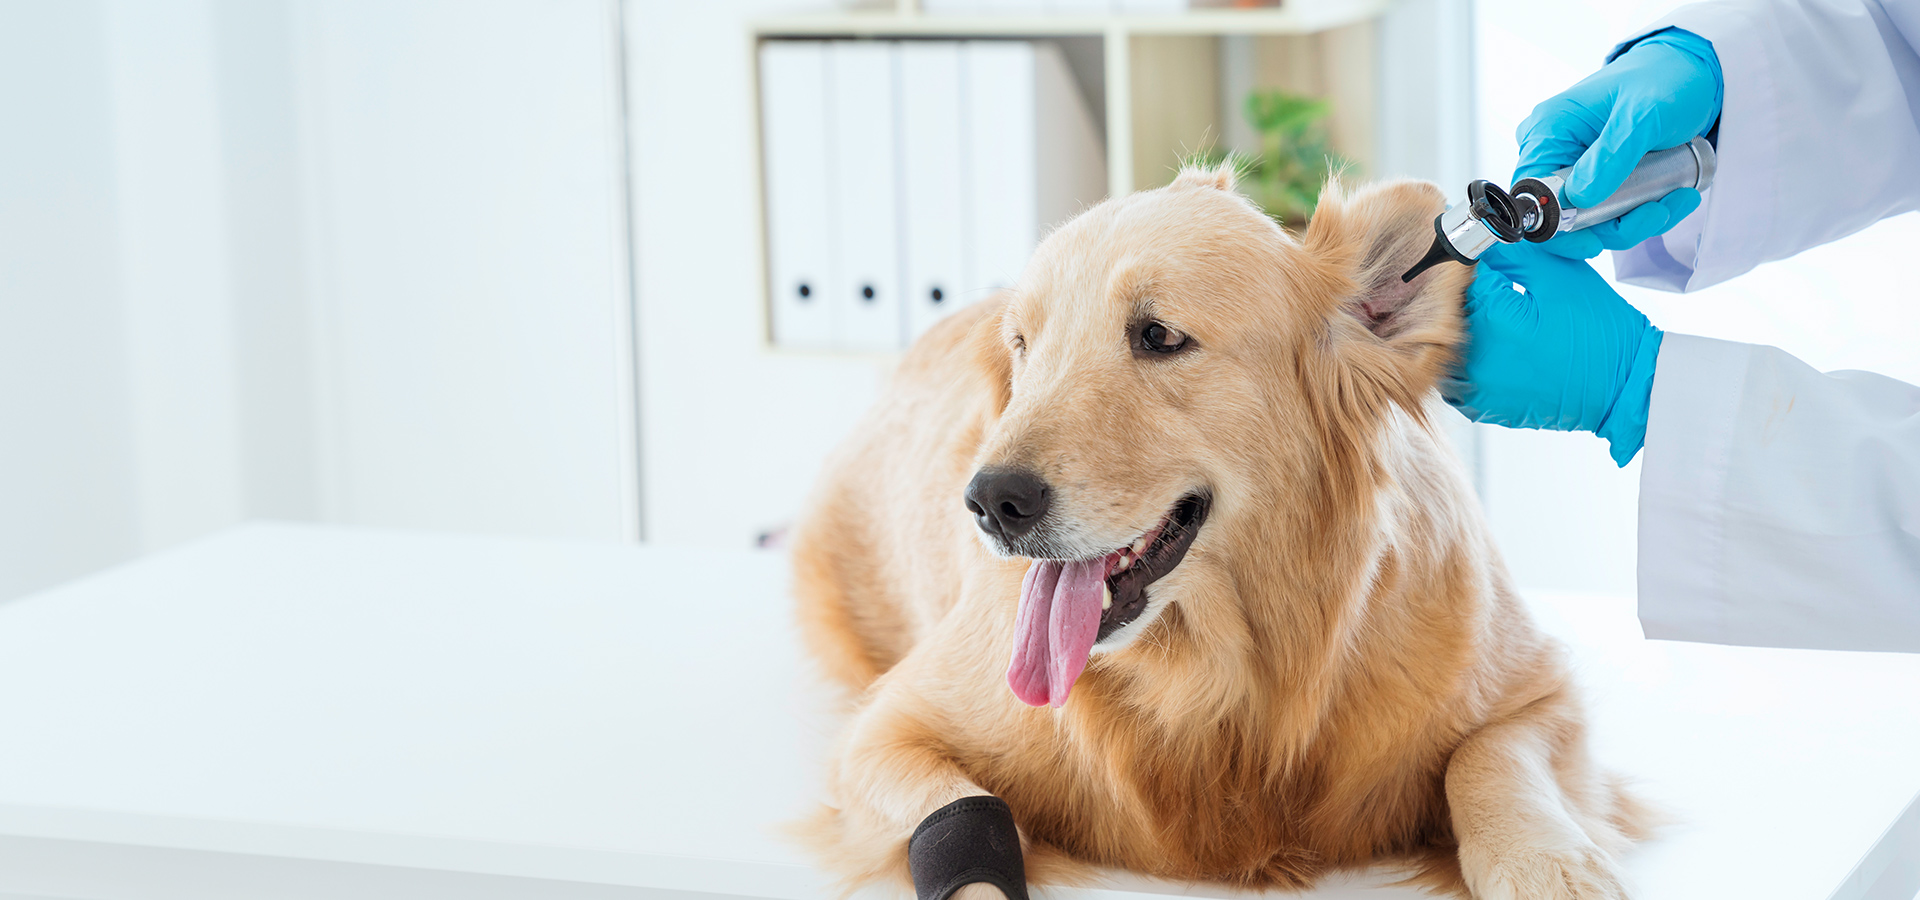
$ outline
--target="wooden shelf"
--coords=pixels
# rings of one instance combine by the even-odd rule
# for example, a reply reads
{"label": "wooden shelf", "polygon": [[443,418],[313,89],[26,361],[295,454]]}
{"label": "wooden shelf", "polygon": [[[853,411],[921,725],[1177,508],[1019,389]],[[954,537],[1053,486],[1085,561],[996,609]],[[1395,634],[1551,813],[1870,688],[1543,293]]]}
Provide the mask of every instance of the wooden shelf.
{"label": "wooden shelf", "polygon": [[839,36],[865,37],[1142,35],[1280,35],[1311,34],[1372,19],[1387,9],[1391,0],[1298,0],[1279,9],[1200,9],[1181,14],[1080,16],[1064,15],[937,15],[881,11],[782,16],[757,20],[753,30],[761,37],[816,37]]}

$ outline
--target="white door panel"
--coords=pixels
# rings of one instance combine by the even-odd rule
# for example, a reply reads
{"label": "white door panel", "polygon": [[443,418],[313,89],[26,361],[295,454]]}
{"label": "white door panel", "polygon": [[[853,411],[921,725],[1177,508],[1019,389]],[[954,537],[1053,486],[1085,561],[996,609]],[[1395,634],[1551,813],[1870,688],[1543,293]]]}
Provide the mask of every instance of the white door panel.
{"label": "white door panel", "polygon": [[309,170],[323,509],[326,518],[350,523],[617,539],[635,529],[631,387],[614,15],[602,0],[488,3],[327,1],[302,3],[296,16]]}

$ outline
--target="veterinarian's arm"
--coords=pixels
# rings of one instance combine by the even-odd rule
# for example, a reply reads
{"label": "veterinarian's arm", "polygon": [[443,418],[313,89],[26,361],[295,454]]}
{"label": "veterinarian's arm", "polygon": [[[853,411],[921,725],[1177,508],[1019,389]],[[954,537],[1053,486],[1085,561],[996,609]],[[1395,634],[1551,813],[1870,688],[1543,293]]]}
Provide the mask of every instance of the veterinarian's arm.
{"label": "veterinarian's arm", "polygon": [[1639,612],[1648,637],[1767,646],[1920,652],[1920,387],[1865,372],[1821,373],[1776,348],[1669,333],[1662,344],[1651,391],[1641,483],[1638,571]]}
{"label": "veterinarian's arm", "polygon": [[1595,431],[1609,439],[1615,460],[1624,465],[1644,443],[1639,532],[1639,609],[1648,637],[1776,646],[1920,652],[1920,387],[1859,371],[1821,374],[1778,349],[1659,332],[1586,264],[1520,245],[1484,256],[1467,298],[1468,345],[1458,370],[1442,386],[1443,394],[1473,420],[1513,426]]}
{"label": "veterinarian's arm", "polygon": [[1722,97],[1717,113],[1718,174],[1699,211],[1663,234],[1626,249],[1626,241],[1650,234],[1643,222],[1634,234],[1598,235],[1595,242],[1614,250],[1618,281],[1683,292],[1722,282],[1766,262],[1851,234],[1887,216],[1920,207],[1920,67],[1913,44],[1920,35],[1920,4],[1879,0],[1714,0],[1680,8],[1642,35],[1615,48],[1601,72],[1546,103],[1521,128],[1521,170],[1528,174],[1566,164],[1567,147],[1595,144],[1568,187],[1575,203],[1605,195],[1611,187],[1583,182],[1583,172],[1609,171],[1599,157],[1614,157],[1611,169],[1623,174],[1645,150],[1677,145],[1701,122],[1704,60],[1711,58]]}

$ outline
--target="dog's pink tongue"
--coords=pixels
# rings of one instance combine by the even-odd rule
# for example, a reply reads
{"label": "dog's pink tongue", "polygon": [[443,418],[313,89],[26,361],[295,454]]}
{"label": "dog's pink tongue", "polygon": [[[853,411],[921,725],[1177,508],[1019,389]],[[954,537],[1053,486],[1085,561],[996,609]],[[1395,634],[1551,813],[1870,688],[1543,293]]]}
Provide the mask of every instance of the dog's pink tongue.
{"label": "dog's pink tongue", "polygon": [[1105,559],[1088,561],[1066,562],[1036,559],[1026,574],[1016,619],[1014,651],[1008,673],[1009,687],[1023,702],[1035,706],[1063,706],[1073,684],[1084,669],[1100,626],[1102,586],[1108,564]]}

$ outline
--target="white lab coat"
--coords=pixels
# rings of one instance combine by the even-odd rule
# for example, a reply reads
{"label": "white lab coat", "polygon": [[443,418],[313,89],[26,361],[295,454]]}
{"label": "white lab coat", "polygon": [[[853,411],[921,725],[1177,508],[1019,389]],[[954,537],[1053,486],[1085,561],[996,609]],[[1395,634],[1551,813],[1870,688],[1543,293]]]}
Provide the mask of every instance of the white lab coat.
{"label": "white lab coat", "polygon": [[[1821,373],[1776,349],[1669,333],[1658,356],[1643,457],[1639,538],[1639,593],[1641,620],[1649,637],[1757,645],[1920,652],[1920,387],[1863,372]],[[1920,0],[1719,0],[1684,7],[1641,34],[1676,25],[1711,40],[1723,70],[1724,98],[1717,142],[1720,169],[1699,210],[1667,234],[1615,256],[1616,278],[1666,290],[1696,290],[1861,229],[1884,217],[1920,208]]]}

